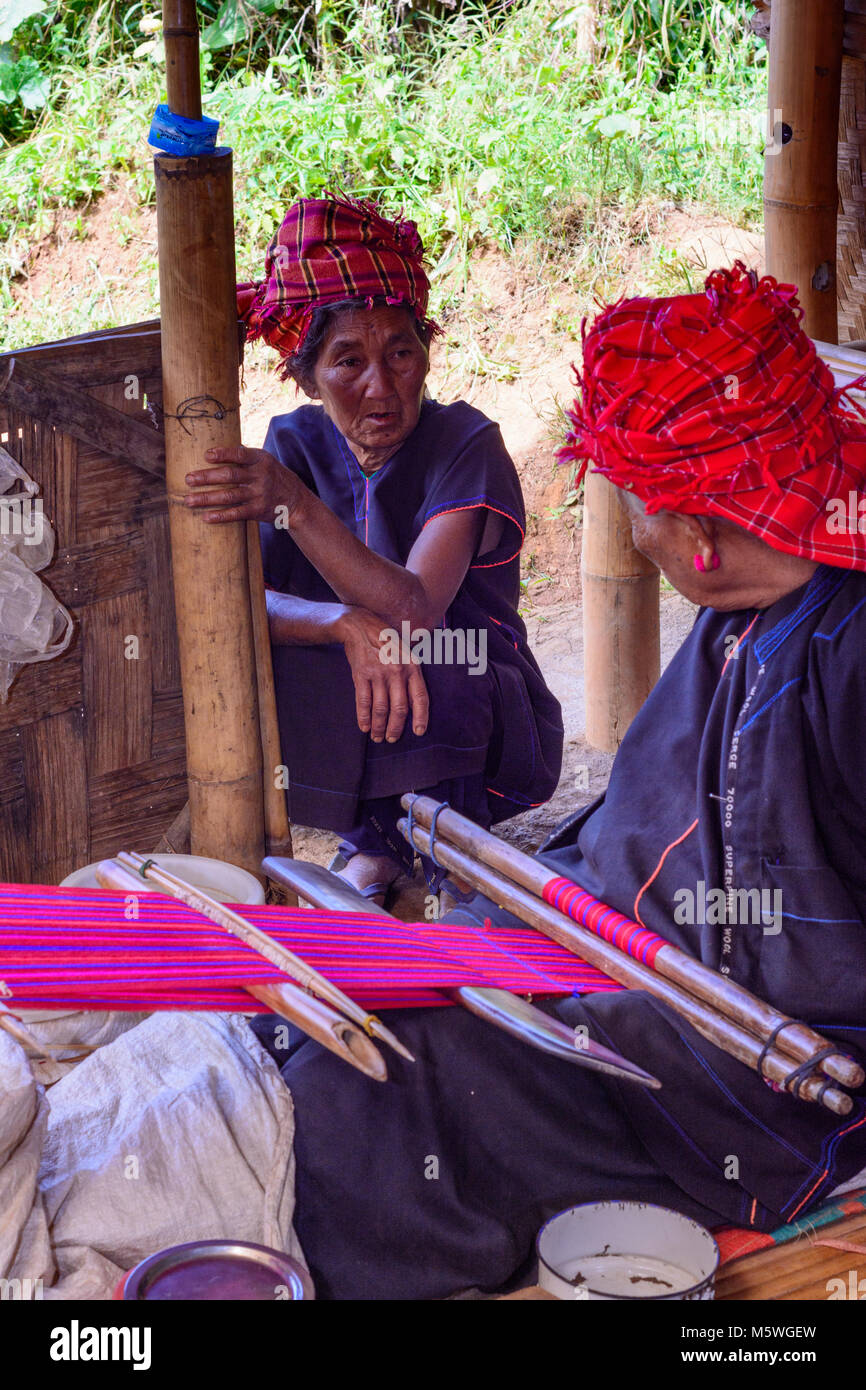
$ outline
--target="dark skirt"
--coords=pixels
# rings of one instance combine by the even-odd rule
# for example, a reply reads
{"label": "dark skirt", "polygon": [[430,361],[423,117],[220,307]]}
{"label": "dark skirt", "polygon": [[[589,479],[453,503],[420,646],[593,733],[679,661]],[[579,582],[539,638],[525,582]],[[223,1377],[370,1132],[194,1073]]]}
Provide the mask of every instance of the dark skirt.
{"label": "dark skirt", "polygon": [[[253,1027],[278,1064],[293,1096],[295,1110],[296,1206],[293,1221],[321,1299],[438,1299],[475,1287],[493,1291],[514,1282],[532,1282],[533,1242],[542,1224],[557,1212],[582,1202],[607,1199],[647,1201],[670,1207],[710,1226],[733,1219],[742,1194],[734,1181],[724,1211],[694,1199],[661,1169],[628,1120],[629,1089],[606,1077],[534,1051],[457,1007],[388,1011],[387,1022],[417,1058],[413,1065],[387,1051],[388,1083],[371,1081],[296,1031],[288,1041],[271,1016],[255,1020]],[[576,999],[556,1006],[569,1023],[592,1022]]]}

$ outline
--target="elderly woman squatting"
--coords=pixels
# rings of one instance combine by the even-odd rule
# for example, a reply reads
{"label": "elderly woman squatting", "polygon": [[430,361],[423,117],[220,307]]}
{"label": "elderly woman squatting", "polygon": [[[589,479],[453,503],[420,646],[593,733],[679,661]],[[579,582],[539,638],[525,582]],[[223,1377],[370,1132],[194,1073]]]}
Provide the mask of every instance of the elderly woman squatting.
{"label": "elderly woman squatting", "polygon": [[[517,605],[524,508],[517,475],[494,423],[461,401],[444,407],[425,396],[432,325],[426,317],[428,284],[413,223],[389,223],[368,206],[326,198],[294,205],[269,247],[265,282],[238,295],[250,336],[261,335],[285,357],[285,371],[314,403],[272,420],[263,448],[210,451],[207,468],[190,475],[188,501],[215,523],[257,518],[261,525],[283,755],[289,770],[290,816],[295,821],[344,834],[345,876],[368,895],[380,897],[413,857],[396,829],[401,793],[425,789],[486,826],[549,798],[559,777],[562,743],[561,714],[529,650]],[[441,627],[477,635],[487,669],[465,663],[418,665],[405,650],[397,661],[389,634],[407,631],[413,633]],[[425,861],[430,886],[438,886],[442,874]]]}

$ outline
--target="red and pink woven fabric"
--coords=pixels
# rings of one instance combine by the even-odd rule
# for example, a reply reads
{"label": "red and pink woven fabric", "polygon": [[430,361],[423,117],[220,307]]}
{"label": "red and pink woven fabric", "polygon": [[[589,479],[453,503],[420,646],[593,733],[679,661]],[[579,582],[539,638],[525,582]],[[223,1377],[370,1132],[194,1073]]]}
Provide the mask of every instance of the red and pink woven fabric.
{"label": "red and pink woven fabric", "polygon": [[[248,946],[175,900],[148,891],[132,901],[117,893],[34,885],[0,885],[0,998],[12,1010],[56,1008],[149,1010],[166,1009],[248,1010],[262,1008],[241,986],[286,978],[276,968]],[[448,1004],[442,991],[464,984],[511,989],[514,993],[556,996],[620,988],[615,982],[532,929],[481,928],[439,923],[405,924],[360,914],[244,906],[244,915],[325,975],[358,1002],[371,1009]]]}

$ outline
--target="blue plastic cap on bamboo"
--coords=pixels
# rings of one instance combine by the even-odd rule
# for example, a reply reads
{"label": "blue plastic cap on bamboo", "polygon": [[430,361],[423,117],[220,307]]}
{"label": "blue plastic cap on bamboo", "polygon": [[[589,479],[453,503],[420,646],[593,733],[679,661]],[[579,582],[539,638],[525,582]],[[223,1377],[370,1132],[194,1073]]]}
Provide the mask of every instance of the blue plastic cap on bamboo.
{"label": "blue plastic cap on bamboo", "polygon": [[196,120],[177,115],[164,103],[157,105],[148,136],[148,143],[160,151],[171,155],[182,156],[223,155],[230,153],[230,147],[217,147],[216,142],[219,125],[219,120],[206,117]]}

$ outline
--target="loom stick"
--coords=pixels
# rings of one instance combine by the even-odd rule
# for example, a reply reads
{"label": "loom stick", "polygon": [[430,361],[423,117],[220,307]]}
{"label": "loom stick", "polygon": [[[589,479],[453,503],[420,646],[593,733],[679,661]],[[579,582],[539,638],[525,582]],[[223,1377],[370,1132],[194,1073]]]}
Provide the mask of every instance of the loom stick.
{"label": "loom stick", "polygon": [[[384,1060],[376,1047],[361,1030],[325,1003],[306,994],[291,981],[265,983],[243,983],[242,987],[253,997],[372,1079],[387,1081],[387,1071]],[[148,882],[113,860],[100,862],[95,871],[99,886],[131,895],[160,891],[156,884]]]}
{"label": "loom stick", "polygon": [[[167,489],[175,602],[185,721],[192,852],[238,864],[259,877],[264,841],[261,741],[245,523],[206,523],[202,511],[185,506],[186,474],[206,467],[205,450],[240,445],[239,381],[231,151],[183,157],[159,153],[154,157],[159,253],[162,367]],[[176,115],[197,119],[201,114],[197,24],[194,0],[165,0],[163,10],[169,105]]]}
{"label": "loom stick", "polygon": [[[805,1063],[829,1044],[826,1039],[805,1024],[792,1020],[729,978],[723,976],[670,943],[664,943],[655,954],[652,969],[712,1007],[721,1008],[733,1021],[764,1039],[783,1023],[788,1025],[775,1041],[776,1048],[796,1062]],[[475,855],[512,881],[547,902],[546,889],[560,877],[543,864],[487,832],[447,807],[438,816],[437,829],[457,846]],[[825,1057],[819,1065],[826,1074],[846,1086],[856,1088],[866,1080],[863,1068],[841,1052]],[[432,798],[406,796],[401,801],[406,808],[412,805],[413,817],[422,827],[429,828],[437,804]]]}
{"label": "loom stick", "polygon": [[[774,1047],[767,1047],[756,1037],[653,970],[646,967],[609,942],[578,925],[484,863],[477,862],[443,838],[435,842],[436,857],[440,864],[536,929],[629,988],[641,990],[667,1004],[713,1044],[780,1086],[790,1074],[792,1064]],[[814,1076],[805,1078],[797,1093],[799,1099],[818,1102],[838,1115],[848,1115],[854,1106],[850,1096]],[[429,854],[429,834],[416,823],[410,841],[418,849]],[[404,836],[409,839],[407,820],[397,823]]]}
{"label": "loom stick", "polygon": [[252,947],[279,969],[298,979],[303,986],[340,1010],[361,1027],[368,1036],[379,1038],[408,1060],[414,1062],[414,1057],[378,1018],[361,1007],[323,975],[253,924],[200,889],[193,887],[141,855],[123,852],[116,855],[116,862],[133,874],[152,882],[162,890],[210,919]]}
{"label": "loom stick", "polygon": [[38,1048],[39,1044],[35,1038],[5,1004],[0,1003],[0,1026],[24,1048]]}
{"label": "loom stick", "polygon": [[[573,1064],[593,1067],[615,1075],[620,1079],[657,1089],[661,1083],[625,1058],[593,1042],[579,1043],[575,1031],[510,991],[490,986],[458,986],[444,991],[453,1001],[493,1026],[532,1047]],[[315,908],[337,911],[359,911],[391,921],[397,920],[383,908],[361,897],[358,890],[337,875],[308,862],[271,858],[262,864],[268,875],[288,884]]]}
{"label": "loom stick", "polygon": [[[26,1052],[50,1060],[55,1060],[50,1054],[56,1051],[68,1051],[73,1050],[67,1045],[41,1043],[9,1008],[0,1001],[0,1027],[10,1035]],[[75,1056],[58,1060],[76,1061],[93,1050],[92,1046],[78,1045],[78,1052]]]}

